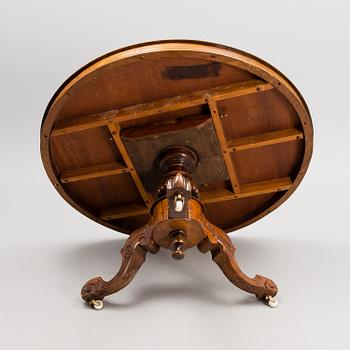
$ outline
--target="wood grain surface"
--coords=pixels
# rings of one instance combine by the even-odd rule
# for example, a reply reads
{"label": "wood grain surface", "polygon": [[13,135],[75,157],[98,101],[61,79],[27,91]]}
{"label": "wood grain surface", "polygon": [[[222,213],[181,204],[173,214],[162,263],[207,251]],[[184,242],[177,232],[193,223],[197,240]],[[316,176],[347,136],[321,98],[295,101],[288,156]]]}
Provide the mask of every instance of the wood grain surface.
{"label": "wood grain surface", "polygon": [[[136,127],[144,127],[144,135],[158,135],[166,130],[184,125],[189,128],[197,116],[205,116],[213,121],[219,146],[227,172],[227,179],[198,184],[208,220],[227,232],[246,226],[266,215],[283,203],[294,191],[304,176],[311,158],[313,143],[313,129],[309,111],[300,93],[286,77],[266,62],[242,51],[210,43],[175,40],[140,44],[115,51],[95,60],[78,71],[63,84],[52,98],[46,110],[41,127],[41,154],[46,171],[52,183],[64,199],[83,214],[103,225],[128,234],[138,227],[146,224],[150,218],[149,211],[156,194],[147,192],[124,144],[121,135]],[[142,156],[147,162],[148,156],[146,151]]]}

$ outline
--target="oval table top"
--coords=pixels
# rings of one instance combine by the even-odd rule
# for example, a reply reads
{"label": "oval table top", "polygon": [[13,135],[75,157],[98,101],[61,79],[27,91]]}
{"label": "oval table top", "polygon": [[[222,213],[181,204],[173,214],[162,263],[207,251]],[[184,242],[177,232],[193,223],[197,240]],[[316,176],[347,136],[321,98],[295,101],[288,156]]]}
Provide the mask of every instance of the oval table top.
{"label": "oval table top", "polygon": [[227,232],[246,226],[265,216],[284,202],[299,185],[307,169],[312,154],[313,130],[310,113],[302,96],[291,82],[275,68],[260,59],[239,50],[211,43],[182,40],[169,40],[141,44],[113,51],[86,65],[65,81],[52,98],[46,110],[41,127],[41,155],[47,174],[60,195],[77,210],[99,223],[113,229],[128,234],[148,221],[150,208],[155,197],[160,176],[156,163],[157,155],[161,149],[171,145],[186,145],[199,154],[199,163],[193,175],[208,219]]}

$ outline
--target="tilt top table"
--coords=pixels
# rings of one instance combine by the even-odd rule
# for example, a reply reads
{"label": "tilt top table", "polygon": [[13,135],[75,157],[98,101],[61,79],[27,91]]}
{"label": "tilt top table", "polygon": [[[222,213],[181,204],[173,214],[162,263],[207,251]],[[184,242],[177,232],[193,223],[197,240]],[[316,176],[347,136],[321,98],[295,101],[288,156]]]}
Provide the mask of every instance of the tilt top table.
{"label": "tilt top table", "polygon": [[59,89],[49,103],[41,127],[41,155],[47,174],[60,195],[77,210],[98,223],[129,235],[122,252],[122,262],[119,272],[109,281],[104,281],[101,277],[93,278],[82,287],[81,296],[90,306],[101,310],[103,298],[122,289],[130,282],[143,263],[148,252],[155,253],[161,248],[171,249],[174,259],[183,259],[186,250],[195,246],[203,253],[211,252],[213,260],[234,285],[275,307],[277,287],[273,281],[260,275],[250,278],[241,271],[234,256],[235,249],[227,233],[255,222],[282,204],[295,190],[305,174],[312,154],[313,130],[309,111],[301,95],[289,80],[269,64],[245,52],[219,45],[195,41],[171,40],[140,44],[115,51],[95,60],[71,76]]}

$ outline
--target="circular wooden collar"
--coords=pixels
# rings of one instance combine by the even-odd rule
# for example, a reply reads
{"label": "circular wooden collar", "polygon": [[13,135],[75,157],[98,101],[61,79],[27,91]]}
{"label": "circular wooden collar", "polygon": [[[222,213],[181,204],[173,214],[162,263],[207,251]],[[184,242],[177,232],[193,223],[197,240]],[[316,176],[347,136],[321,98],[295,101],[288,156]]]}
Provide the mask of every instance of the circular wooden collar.
{"label": "circular wooden collar", "polygon": [[128,234],[149,220],[149,211],[155,196],[151,167],[154,155],[158,148],[173,143],[196,148],[200,159],[195,177],[209,221],[228,232],[248,225],[261,218],[279,206],[293,193],[305,174],[312,154],[313,132],[311,117],[302,96],[287,78],[266,62],[239,50],[215,44],[182,40],[173,40],[146,43],[117,50],[93,61],[71,76],[57,91],[48,105],[41,125],[41,154],[45,169],[52,183],[64,199],[80,212],[99,223]]}

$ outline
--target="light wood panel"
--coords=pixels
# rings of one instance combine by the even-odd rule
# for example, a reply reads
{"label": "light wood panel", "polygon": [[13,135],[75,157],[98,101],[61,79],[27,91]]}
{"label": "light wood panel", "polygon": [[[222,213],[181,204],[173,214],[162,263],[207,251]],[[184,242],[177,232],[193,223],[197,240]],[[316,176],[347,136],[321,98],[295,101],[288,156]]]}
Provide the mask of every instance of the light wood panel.
{"label": "light wood panel", "polygon": [[128,168],[118,163],[114,162],[114,163],[101,164],[80,168],[75,169],[67,170],[61,173],[60,181],[63,183],[86,180],[99,177],[115,175],[123,173],[129,172]]}
{"label": "light wood panel", "polygon": [[214,203],[247,197],[255,196],[263,194],[276,192],[288,190],[292,186],[292,182],[290,177],[285,177],[281,178],[271,180],[253,183],[249,184],[241,185],[241,193],[234,193],[226,189],[220,189],[208,192],[201,192],[201,199],[204,204]]}
{"label": "light wood panel", "polygon": [[130,173],[147,207],[151,207],[153,199],[152,199],[151,195],[146,192],[139,177],[125,148],[120,136],[120,129],[119,125],[113,122],[109,122],[107,125],[112,135],[114,141],[127,166]]}
{"label": "light wood panel", "polygon": [[292,182],[291,177],[288,176],[284,177],[271,180],[264,181],[253,183],[241,185],[242,192],[241,193],[241,197],[255,196],[267,193],[277,192],[287,190],[292,186]]}
{"label": "light wood panel", "polygon": [[117,207],[108,209],[102,210],[100,214],[100,218],[107,221],[123,218],[130,217],[145,215],[149,213],[149,209],[143,205],[139,205],[135,204],[136,205],[130,205]]}
{"label": "light wood panel", "polygon": [[227,143],[223,128],[222,129],[222,124],[220,120],[219,112],[217,106],[216,101],[209,97],[208,99],[208,103],[210,110],[213,122],[221,149],[227,170],[231,183],[234,192],[237,193],[241,192],[237,173],[235,168],[231,157],[227,150]]}
{"label": "light wood panel", "polygon": [[239,138],[232,140],[228,141],[227,144],[228,149],[232,152],[235,151],[240,151],[260,147],[292,141],[304,138],[303,137],[303,132],[294,128],[290,128],[292,129],[279,130],[271,132]]}

